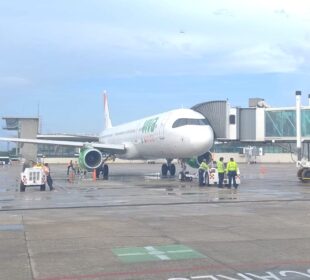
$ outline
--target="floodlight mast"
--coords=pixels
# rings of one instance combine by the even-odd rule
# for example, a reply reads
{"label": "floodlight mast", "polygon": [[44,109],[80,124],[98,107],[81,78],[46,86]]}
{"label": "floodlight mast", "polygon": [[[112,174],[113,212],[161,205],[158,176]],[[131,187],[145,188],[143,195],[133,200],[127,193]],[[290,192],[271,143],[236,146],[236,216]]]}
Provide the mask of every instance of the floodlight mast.
{"label": "floodlight mast", "polygon": [[299,162],[302,158],[302,154],[301,139],[301,91],[296,91],[296,139],[297,155],[297,159]]}

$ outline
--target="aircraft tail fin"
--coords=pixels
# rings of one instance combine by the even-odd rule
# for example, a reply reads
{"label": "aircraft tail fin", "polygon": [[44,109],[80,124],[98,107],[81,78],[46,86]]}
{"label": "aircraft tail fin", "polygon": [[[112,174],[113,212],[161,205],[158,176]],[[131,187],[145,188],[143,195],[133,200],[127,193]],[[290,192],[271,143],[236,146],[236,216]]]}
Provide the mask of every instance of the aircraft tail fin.
{"label": "aircraft tail fin", "polygon": [[104,111],[105,125],[105,129],[111,128],[112,126],[111,120],[110,117],[108,103],[108,98],[107,93],[108,92],[104,91]]}

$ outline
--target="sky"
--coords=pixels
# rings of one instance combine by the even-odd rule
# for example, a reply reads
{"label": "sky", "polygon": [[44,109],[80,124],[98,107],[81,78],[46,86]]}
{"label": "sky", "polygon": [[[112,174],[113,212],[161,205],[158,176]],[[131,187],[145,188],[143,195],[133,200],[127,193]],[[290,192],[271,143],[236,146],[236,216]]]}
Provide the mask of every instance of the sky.
{"label": "sky", "polygon": [[[189,108],[200,102],[227,99],[232,106],[247,107],[249,97],[260,97],[273,107],[293,106],[295,102],[295,90],[302,90],[302,104],[308,104],[307,98],[310,91],[310,1],[292,0],[209,0],[71,0],[0,0],[0,117],[7,116],[31,117],[41,115],[41,133],[71,133],[98,134],[103,128],[103,90],[108,91],[110,112],[113,126],[176,108]],[[0,136],[15,134],[0,129]],[[2,119],[0,127],[5,126]]]}

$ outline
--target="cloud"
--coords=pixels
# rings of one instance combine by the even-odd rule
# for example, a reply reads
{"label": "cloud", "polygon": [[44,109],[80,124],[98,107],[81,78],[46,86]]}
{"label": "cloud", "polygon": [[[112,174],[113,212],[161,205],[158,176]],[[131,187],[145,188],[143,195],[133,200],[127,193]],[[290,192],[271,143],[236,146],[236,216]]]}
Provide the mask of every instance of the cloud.
{"label": "cloud", "polygon": [[[193,2],[189,0],[172,0],[170,1],[114,1],[92,1],[88,4],[77,3],[70,9],[59,9],[59,5],[73,5],[73,0],[67,3],[57,2],[47,9],[46,4],[35,5],[28,13],[26,6],[19,5],[20,12],[0,18],[0,34],[2,41],[0,48],[0,59],[3,63],[3,72],[10,67],[15,71],[10,71],[22,75],[28,75],[42,81],[42,76],[51,77],[59,75],[67,79],[72,76],[90,73],[97,76],[101,74],[108,75],[166,75],[178,73],[191,74],[208,73],[246,70],[254,72],[287,72],[296,71],[307,59],[306,48],[298,54],[298,45],[303,45],[309,29],[300,19],[308,15],[306,3],[297,0],[298,4],[283,0],[267,1],[221,0],[216,2],[199,0]],[[27,80],[17,76],[0,82],[0,86],[27,85]],[[8,28],[1,28],[1,23]],[[1,53],[8,54],[1,58]],[[10,10],[15,11],[13,5]]]}
{"label": "cloud", "polygon": [[286,73],[293,72],[297,71],[300,66],[304,63],[304,57],[295,54],[287,52],[279,47],[268,45],[260,45],[235,51],[229,56],[228,60],[232,66],[236,69],[244,70],[245,71],[269,73]]}
{"label": "cloud", "polygon": [[283,9],[278,9],[274,11],[275,14],[281,16],[286,17],[284,18],[289,18],[289,14]]}
{"label": "cloud", "polygon": [[17,89],[31,86],[32,84],[32,82],[28,79],[23,77],[11,76],[0,76],[0,89]]}
{"label": "cloud", "polygon": [[216,16],[232,17],[234,16],[232,11],[228,9],[222,9],[224,8],[216,10],[212,13]]}

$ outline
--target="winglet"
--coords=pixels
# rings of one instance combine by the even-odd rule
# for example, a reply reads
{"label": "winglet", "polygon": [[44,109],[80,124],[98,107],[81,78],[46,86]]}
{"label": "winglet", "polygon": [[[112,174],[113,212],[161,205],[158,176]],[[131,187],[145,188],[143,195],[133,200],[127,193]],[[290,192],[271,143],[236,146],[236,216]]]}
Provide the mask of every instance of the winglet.
{"label": "winglet", "polygon": [[108,98],[107,93],[108,92],[104,91],[104,111],[105,125],[105,129],[111,128],[112,126],[111,120],[110,117],[108,103]]}

